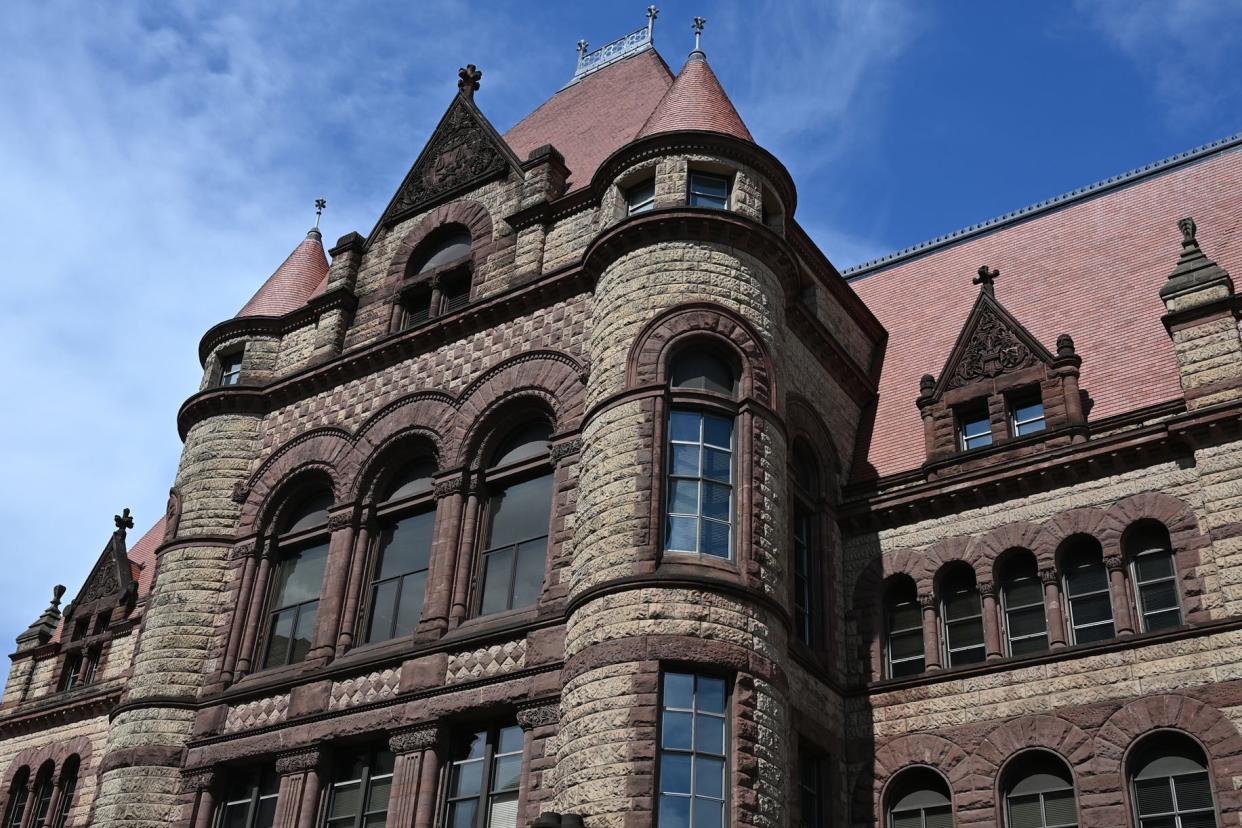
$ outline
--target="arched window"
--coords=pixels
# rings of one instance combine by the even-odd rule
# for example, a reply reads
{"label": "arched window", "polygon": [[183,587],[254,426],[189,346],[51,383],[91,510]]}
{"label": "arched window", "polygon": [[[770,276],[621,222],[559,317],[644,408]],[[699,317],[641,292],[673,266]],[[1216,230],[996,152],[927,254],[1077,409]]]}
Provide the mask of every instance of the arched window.
{"label": "arched window", "polygon": [[333,501],[330,490],[322,489],[305,496],[281,522],[281,529],[275,541],[276,563],[272,571],[267,614],[265,653],[261,663],[267,668],[302,662],[313,644],[319,601],[328,553],[327,512]]}
{"label": "arched window", "polygon": [[896,576],[890,580],[885,591],[884,602],[885,628],[886,632],[885,649],[886,673],[888,677],[898,677],[918,674],[925,670],[925,658],[921,608],[917,599],[916,586],[913,580],[904,576]]}
{"label": "arched window", "polygon": [[536,604],[542,586],[546,563],[551,514],[553,474],[548,462],[551,427],[546,421],[532,421],[516,428],[492,454],[486,471],[487,491],[487,509],[483,535],[480,592],[477,615],[485,615],[528,607]]}
{"label": "arched window", "polygon": [[1207,758],[1199,745],[1183,734],[1167,732],[1152,735],[1136,749],[1131,765],[1131,789],[1138,828],[1213,828],[1217,825],[1212,783],[1208,771]]}
{"label": "arched window", "polygon": [[1131,566],[1144,632],[1181,626],[1182,618],[1174,554],[1168,531],[1164,525],[1154,520],[1142,520],[1127,529],[1124,541],[1125,551]]}
{"label": "arched window", "polygon": [[1094,537],[1080,534],[1072,536],[1063,545],[1060,559],[1069,616],[1069,623],[1072,642],[1079,644],[1113,639],[1116,635],[1108,572],[1104,564],[1101,545]]}
{"label": "arched window", "polygon": [[949,789],[942,776],[931,769],[919,767],[906,770],[900,773],[889,787],[886,806],[888,828],[952,828],[953,820]]}
{"label": "arched window", "polygon": [[819,472],[810,449],[805,443],[795,442],[791,459],[793,546],[795,632],[799,641],[811,647],[822,643],[822,567],[818,509],[819,487]]}
{"label": "arched window", "polygon": [[32,804],[33,808],[33,814],[29,824],[30,828],[44,828],[51,806],[54,790],[54,763],[49,759],[41,767],[37,775]]}
{"label": "arched window", "polygon": [[1016,758],[1007,768],[1002,780],[1005,828],[1077,828],[1078,822],[1076,801],[1072,777],[1065,763],[1052,754],[1042,751],[1033,751]]}
{"label": "arched window", "polygon": [[431,480],[436,468],[429,460],[409,464],[387,486],[378,514],[381,525],[376,556],[372,569],[369,618],[365,641],[374,642],[412,634],[419,623],[426,591],[436,513]]}
{"label": "arched window", "polygon": [[[732,557],[735,477],[733,416],[709,411],[700,406],[679,403],[671,409],[668,427],[668,480],[666,551],[694,553],[726,559]],[[673,391],[703,391],[734,397],[738,384],[738,372],[732,363],[714,350],[693,348],[684,350],[671,361],[669,375]]]}
{"label": "arched window", "polygon": [[1049,645],[1047,620],[1045,611],[1043,587],[1034,555],[1025,549],[1008,554],[1000,567],[1001,593],[1006,636],[1010,655],[1020,655],[1047,650]]}
{"label": "arched window", "polygon": [[471,285],[470,257],[473,240],[468,229],[462,225],[454,224],[441,229],[425,241],[412,259],[406,272],[409,283],[402,291],[401,302],[405,310],[404,327],[412,327],[465,306],[469,301]]}
{"label": "arched window", "polygon": [[9,789],[8,804],[4,818],[4,828],[20,828],[25,811],[28,797],[28,787],[30,771],[28,767],[23,766],[16,773]]}
{"label": "arched window", "polygon": [[984,662],[986,655],[981,597],[977,587],[975,573],[967,564],[957,564],[951,566],[940,579],[941,619],[945,654],[950,667]]}
{"label": "arched window", "polygon": [[52,828],[67,828],[69,813],[72,807],[77,785],[80,766],[80,758],[75,754],[65,761],[61,774],[60,790],[56,805],[56,812],[50,824]]}

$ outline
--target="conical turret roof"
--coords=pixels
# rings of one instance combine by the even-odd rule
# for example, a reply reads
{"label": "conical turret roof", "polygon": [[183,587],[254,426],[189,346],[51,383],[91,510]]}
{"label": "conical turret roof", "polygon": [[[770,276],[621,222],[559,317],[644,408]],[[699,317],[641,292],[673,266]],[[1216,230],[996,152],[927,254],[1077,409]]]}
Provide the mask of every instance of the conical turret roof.
{"label": "conical turret roof", "polygon": [[327,277],[329,265],[322,243],[322,237],[318,228],[312,228],[294,250],[235,316],[239,317],[260,316],[280,316],[295,310],[305,304],[314,294]]}
{"label": "conical turret roof", "polygon": [[641,130],[638,137],[664,132],[690,130],[699,130],[723,133],[748,141],[754,140],[707,61],[705,53],[697,49],[690,53],[686,63]]}

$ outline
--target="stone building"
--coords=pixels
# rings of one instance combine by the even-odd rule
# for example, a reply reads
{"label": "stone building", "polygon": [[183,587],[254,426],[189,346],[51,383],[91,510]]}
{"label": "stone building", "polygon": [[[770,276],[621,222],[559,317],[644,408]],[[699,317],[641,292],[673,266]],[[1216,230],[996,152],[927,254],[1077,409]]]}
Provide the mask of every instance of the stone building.
{"label": "stone building", "polygon": [[211,328],[201,341],[202,387],[176,413],[185,446],[165,516],[132,546],[124,513],[90,576],[62,611],[61,594],[18,640],[0,712],[0,810],[4,828],[86,825],[156,828],[364,826],[944,826],[1237,827],[1242,799],[1242,342],[1230,269],[1242,270],[1242,136],[1219,142],[841,273],[796,222],[797,189],[779,160],[756,144],[698,48],[675,74],[653,48],[650,25],[580,59],[572,81],[502,136],[475,103],[481,73],[468,66],[441,122],[369,234],[348,233],[326,252],[315,228],[236,316]]}

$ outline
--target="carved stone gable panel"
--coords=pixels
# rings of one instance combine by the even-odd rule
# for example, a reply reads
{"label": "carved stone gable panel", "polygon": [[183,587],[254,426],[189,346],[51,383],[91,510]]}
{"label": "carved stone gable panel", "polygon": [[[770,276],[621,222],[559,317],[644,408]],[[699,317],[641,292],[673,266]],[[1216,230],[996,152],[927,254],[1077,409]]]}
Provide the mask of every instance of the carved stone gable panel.
{"label": "carved stone gable panel", "polygon": [[983,304],[977,323],[948,381],[947,388],[957,388],[981,380],[994,378],[1002,374],[1031,366],[1043,361],[1020,337],[1010,324],[991,305]]}
{"label": "carved stone gable panel", "polygon": [[498,145],[494,132],[487,127],[475,110],[458,97],[453,103],[397,194],[389,215],[394,216],[419,208],[447,193],[461,189],[506,170],[510,160]]}
{"label": "carved stone gable panel", "polygon": [[101,599],[119,595],[121,591],[117,573],[117,568],[109,549],[96,565],[83,588],[73,603],[78,606],[92,603]]}

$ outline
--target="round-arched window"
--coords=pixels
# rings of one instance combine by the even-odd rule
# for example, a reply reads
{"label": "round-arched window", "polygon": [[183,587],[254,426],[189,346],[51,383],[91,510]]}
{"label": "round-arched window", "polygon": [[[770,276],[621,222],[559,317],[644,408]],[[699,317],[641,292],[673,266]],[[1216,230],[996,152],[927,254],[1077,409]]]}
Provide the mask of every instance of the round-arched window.
{"label": "round-arched window", "polygon": [[929,768],[911,768],[901,773],[890,787],[887,806],[888,828],[953,828],[952,810],[948,786],[941,776]]}
{"label": "round-arched window", "polygon": [[1135,814],[1139,828],[1213,828],[1217,825],[1213,788],[1208,770],[1207,758],[1200,746],[1184,734],[1167,732],[1150,736],[1137,748],[1131,764],[1131,787]]}
{"label": "round-arched window", "polygon": [[379,535],[371,571],[371,589],[368,598],[369,609],[365,640],[369,643],[412,634],[420,621],[425,598],[436,517],[436,503],[433,497],[432,479],[435,473],[435,463],[421,459],[405,465],[388,483],[385,494],[377,508],[379,521]]}
{"label": "round-arched window", "polygon": [[1019,756],[1007,767],[1003,780],[1005,828],[1078,828],[1077,809],[1073,781],[1068,767],[1058,757],[1043,751],[1034,751]]}
{"label": "round-arched window", "polygon": [[411,274],[418,274],[431,271],[469,256],[471,251],[472,238],[468,229],[461,225],[451,225],[436,233],[431,239],[424,242],[408,269]]}
{"label": "round-arched window", "polygon": [[679,389],[702,390],[733,396],[737,393],[739,372],[733,361],[713,348],[694,347],[686,349],[679,353],[671,360],[669,374],[670,387]]}

